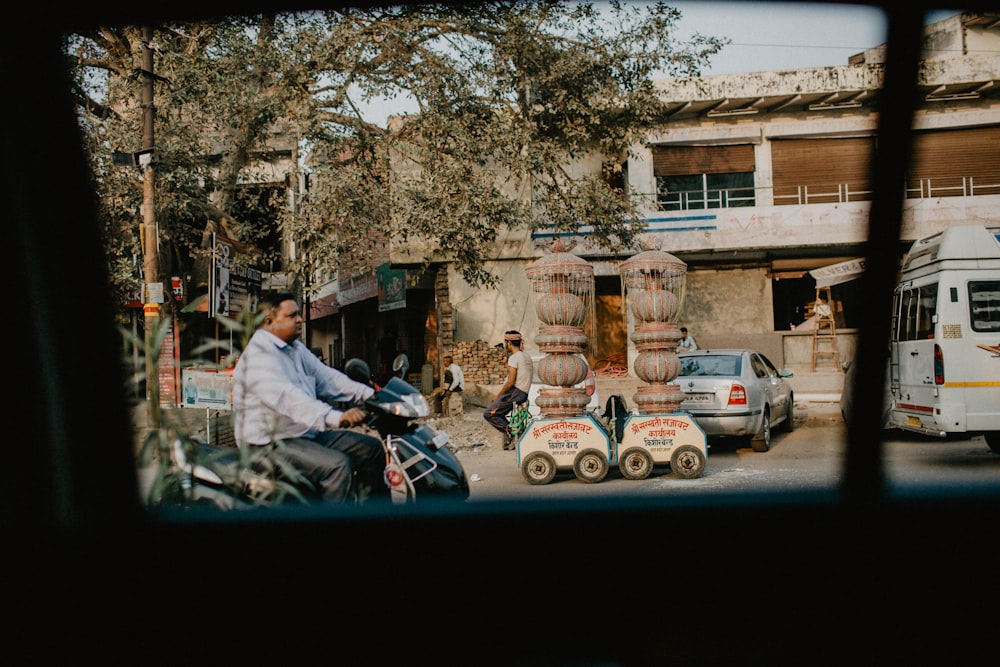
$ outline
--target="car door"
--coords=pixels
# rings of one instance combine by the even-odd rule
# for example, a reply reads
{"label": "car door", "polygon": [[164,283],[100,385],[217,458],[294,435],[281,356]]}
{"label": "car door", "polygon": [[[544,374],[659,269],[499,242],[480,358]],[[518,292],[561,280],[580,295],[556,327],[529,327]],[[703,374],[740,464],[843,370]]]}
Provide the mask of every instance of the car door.
{"label": "car door", "polygon": [[782,379],[780,373],[774,365],[767,357],[759,353],[753,353],[751,363],[756,374],[759,365],[763,373],[761,377],[767,402],[771,407],[771,419],[774,423],[776,415],[787,416],[790,396],[790,388]]}

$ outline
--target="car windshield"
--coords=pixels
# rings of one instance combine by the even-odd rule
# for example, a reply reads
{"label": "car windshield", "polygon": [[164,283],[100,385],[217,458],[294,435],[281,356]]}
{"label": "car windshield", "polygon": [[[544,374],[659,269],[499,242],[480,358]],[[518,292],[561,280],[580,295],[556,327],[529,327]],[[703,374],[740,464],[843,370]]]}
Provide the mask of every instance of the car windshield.
{"label": "car windshield", "polygon": [[739,376],[741,372],[742,357],[738,355],[701,355],[694,358],[681,358],[681,369],[678,377],[697,376]]}

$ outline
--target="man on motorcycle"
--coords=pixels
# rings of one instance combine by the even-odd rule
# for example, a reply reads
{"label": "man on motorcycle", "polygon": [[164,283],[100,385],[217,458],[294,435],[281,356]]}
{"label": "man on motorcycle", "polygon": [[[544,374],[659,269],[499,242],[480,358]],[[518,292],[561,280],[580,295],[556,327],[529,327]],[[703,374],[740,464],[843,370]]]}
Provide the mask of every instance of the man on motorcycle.
{"label": "man on motorcycle", "polygon": [[239,359],[233,375],[234,433],[239,446],[273,446],[273,453],[289,463],[305,477],[324,500],[338,502],[368,494],[388,498],[388,490],[383,479],[385,460],[384,450],[378,438],[344,428],[362,423],[365,412],[356,406],[343,411],[333,408],[327,401],[359,405],[375,392],[371,386],[353,380],[339,371],[324,364],[300,341],[303,319],[295,296],[289,293],[261,295],[258,305],[259,325]]}

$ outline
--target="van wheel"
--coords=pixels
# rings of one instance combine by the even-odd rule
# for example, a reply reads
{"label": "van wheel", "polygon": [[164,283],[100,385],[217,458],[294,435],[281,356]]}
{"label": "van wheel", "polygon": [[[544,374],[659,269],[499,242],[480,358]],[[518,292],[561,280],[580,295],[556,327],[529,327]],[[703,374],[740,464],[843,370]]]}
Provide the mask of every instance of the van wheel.
{"label": "van wheel", "polygon": [[1000,431],[992,431],[984,434],[985,439],[988,446],[992,452],[1000,454]]}
{"label": "van wheel", "polygon": [[596,449],[591,448],[582,450],[575,458],[573,465],[573,470],[576,477],[582,481],[589,483],[594,483],[602,481],[608,473],[609,465],[607,459],[601,452]]}
{"label": "van wheel", "polygon": [[769,410],[765,408],[762,421],[761,429],[751,441],[751,446],[754,452],[765,452],[769,451],[771,442],[771,428],[769,416]]}

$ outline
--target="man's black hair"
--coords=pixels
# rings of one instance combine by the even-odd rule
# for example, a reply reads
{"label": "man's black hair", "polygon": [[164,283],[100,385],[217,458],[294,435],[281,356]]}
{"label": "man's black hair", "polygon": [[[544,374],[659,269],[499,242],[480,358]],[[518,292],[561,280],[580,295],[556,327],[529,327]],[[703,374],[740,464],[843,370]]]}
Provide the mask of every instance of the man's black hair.
{"label": "man's black hair", "polygon": [[282,302],[289,300],[297,301],[297,297],[292,292],[281,292],[269,291],[261,294],[258,301],[258,305],[263,305],[270,306],[276,309],[279,307]]}

